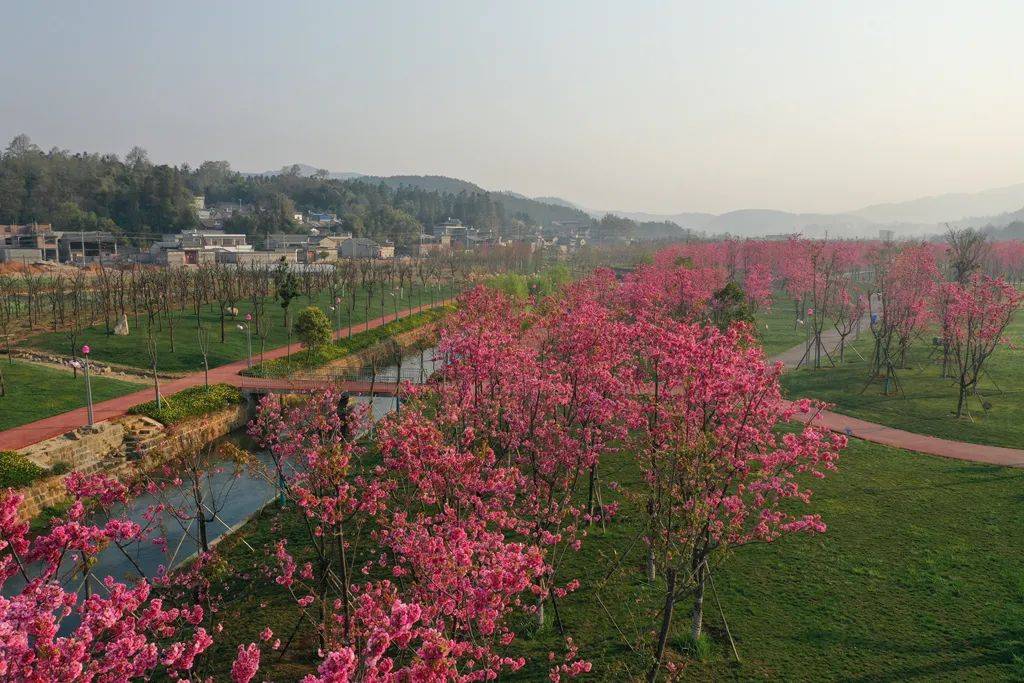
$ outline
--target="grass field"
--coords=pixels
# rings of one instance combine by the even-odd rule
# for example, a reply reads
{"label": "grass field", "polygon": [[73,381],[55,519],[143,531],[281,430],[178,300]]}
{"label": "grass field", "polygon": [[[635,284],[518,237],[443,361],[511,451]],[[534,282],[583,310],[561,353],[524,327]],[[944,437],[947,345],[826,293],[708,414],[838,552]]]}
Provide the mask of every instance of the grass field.
{"label": "grass field", "polygon": [[[846,353],[846,362],[839,367],[816,370],[801,369],[785,373],[782,382],[789,395],[819,398],[835,404],[837,412],[910,431],[963,441],[1012,447],[1024,447],[1024,351],[1020,347],[1024,334],[1024,314],[1019,313],[1007,332],[1008,339],[1018,348],[1003,346],[989,360],[979,388],[980,398],[971,398],[968,404],[971,416],[957,420],[954,415],[957,399],[956,380],[940,378],[941,355],[934,354],[932,345],[924,340],[916,343],[909,354],[906,369],[897,371],[897,377],[902,382],[905,396],[898,393],[885,396],[881,384],[871,384],[862,393],[868,374],[868,363],[853,353]],[[871,359],[872,337],[867,331],[855,346],[865,359]],[[990,404],[988,411],[982,407],[982,399]]]}
{"label": "grass field", "polygon": [[[95,359],[140,368],[149,368],[150,361],[146,346],[144,314],[140,324],[129,316],[130,335],[126,337],[107,335],[102,323],[84,331],[76,345],[89,344]],[[200,371],[203,365],[194,313],[189,309],[177,313],[173,330],[175,351],[170,350],[171,331],[164,321],[158,335],[158,370],[181,373]],[[238,320],[228,318],[225,323],[225,340],[221,343],[219,309],[215,306],[202,309],[201,317],[210,334],[209,365],[214,367],[245,358],[247,353],[246,333],[237,328]],[[264,309],[271,321],[266,343],[266,350],[286,345],[287,341],[283,310],[279,304],[269,300]],[[37,335],[27,340],[23,346],[42,349],[61,354],[70,354],[68,335],[62,332],[51,332]],[[356,333],[359,323],[382,316],[379,296],[374,296],[367,313],[364,308],[366,300],[365,293],[357,293],[356,304],[351,314]],[[337,329],[337,316],[328,307],[334,304],[326,291],[310,301],[304,296],[299,296],[291,302],[292,322],[300,310],[309,305],[317,305],[327,313]],[[416,286],[403,296],[398,308],[409,308],[432,301],[431,291]],[[257,331],[252,329],[253,356],[258,360],[260,347]],[[249,302],[243,301],[237,304],[240,320],[251,309]],[[385,293],[385,314],[394,312],[394,298]],[[348,329],[349,321],[344,308],[341,317],[342,329]],[[297,351],[298,345],[293,334],[292,339]],[[446,288],[443,295],[451,296]]]}
{"label": "grass field", "polygon": [[768,356],[772,356],[805,342],[805,331],[803,326],[794,327],[794,321],[795,313],[792,300],[784,295],[777,292],[772,309],[759,312],[755,317],[755,325],[758,336],[762,343]]}
{"label": "grass field", "polygon": [[[10,366],[5,358],[0,360],[7,387],[7,395],[0,398],[0,431],[84,406],[86,402],[84,377],[80,371],[76,379],[71,372],[19,361]],[[110,399],[143,389],[144,385],[94,376],[91,383],[94,402]]]}
{"label": "grass field", "polygon": [[[840,464],[840,471],[816,485],[812,507],[830,526],[826,535],[788,538],[774,544],[742,548],[714,575],[718,594],[743,663],[733,663],[714,596],[705,602],[710,647],[701,660],[686,657],[688,605],[678,607],[668,659],[688,663],[687,678],[702,680],[741,679],[790,680],[998,680],[1024,673],[1024,665],[1014,659],[1024,655],[1024,575],[1019,550],[1024,541],[1024,471],[934,458],[853,440]],[[621,681],[640,677],[647,664],[660,585],[648,586],[642,571],[642,544],[636,543],[641,515],[636,504],[625,499],[621,514],[607,531],[595,530],[578,554],[570,556],[560,575],[581,578],[581,589],[565,599],[561,609],[568,632],[595,666],[588,680]],[[229,600],[223,615],[225,643],[248,642],[267,624],[285,636],[292,631],[294,611],[278,587],[257,576],[272,524],[280,520],[286,533],[295,534],[288,550],[303,556],[299,523],[292,513],[270,509],[221,546],[228,563],[246,576],[225,586]],[[546,681],[548,651],[561,652],[560,638],[552,625],[536,633],[529,618],[522,618],[511,652],[529,657],[531,664],[507,680]],[[311,667],[315,642],[301,626],[294,646],[280,661],[272,657],[259,675],[274,680],[295,679]],[[640,475],[629,458],[609,459],[604,474],[635,490]],[[215,655],[229,667],[233,654],[226,648]]]}

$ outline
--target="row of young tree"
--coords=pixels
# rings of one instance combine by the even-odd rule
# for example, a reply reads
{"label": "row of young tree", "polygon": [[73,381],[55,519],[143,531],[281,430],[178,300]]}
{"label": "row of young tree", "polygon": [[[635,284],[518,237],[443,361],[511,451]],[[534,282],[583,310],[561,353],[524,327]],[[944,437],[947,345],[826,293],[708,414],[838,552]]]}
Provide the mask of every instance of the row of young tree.
{"label": "row of young tree", "polygon": [[[808,400],[789,405],[779,396],[779,368],[769,366],[745,322],[717,326],[689,266],[666,256],[620,280],[604,269],[543,299],[522,300],[482,286],[467,292],[443,329],[439,351],[447,364],[426,387],[406,387],[406,404],[362,439],[365,415],[328,391],[298,404],[267,396],[248,431],[270,455],[272,464],[259,470],[279,489],[284,515],[298,515],[300,524],[274,524],[262,573],[315,643],[317,667],[304,681],[488,680],[526,665],[515,649],[515,625],[525,614],[566,634],[565,652],[549,656],[551,680],[583,674],[592,667],[565,631],[564,596],[573,591],[597,591],[567,570],[566,558],[587,546],[589,536],[617,522],[618,505],[605,501],[614,486],[608,458],[633,458],[645,476],[629,494],[644,512],[634,543],[647,551],[647,563],[624,559],[610,571],[646,573],[654,608],[637,607],[638,637],[630,641],[622,628],[610,634],[646,659],[636,676],[653,681],[677,664],[664,662],[677,604],[689,601],[692,637],[701,638],[705,587],[727,553],[749,543],[773,541],[785,535],[826,531],[821,518],[798,510],[811,499],[807,483],[833,469],[846,438],[808,426],[782,436],[774,428],[799,412],[812,416],[821,407]],[[22,574],[26,585],[0,599],[0,668],[11,681],[83,676],[116,679],[156,675],[199,680],[213,669],[224,596],[217,588],[228,568],[208,544],[193,564],[130,584],[93,576],[91,558],[105,546],[119,550],[160,539],[159,525],[140,526],[117,516],[133,490],[98,477],[73,476],[68,481],[76,505],[34,541],[16,515],[21,496],[9,491],[0,502],[0,582]],[[232,680],[247,683],[259,675],[261,663],[297,645],[269,627],[250,642],[220,644],[233,652]],[[67,567],[100,590],[84,600],[59,583]],[[186,529],[210,507],[200,503],[175,509]],[[162,485],[146,479],[135,488],[158,495]]]}
{"label": "row of young tree", "polygon": [[[341,325],[342,317],[348,321],[348,337],[353,333],[353,320],[399,313],[413,298],[436,303],[443,291],[459,289],[469,281],[502,272],[531,272],[544,265],[544,256],[512,245],[471,253],[440,253],[417,260],[347,260],[308,269],[258,263],[250,266],[210,265],[193,268],[169,268],[133,264],[112,266],[103,264],[67,273],[39,274],[25,271],[17,275],[0,275],[0,351],[6,352],[9,364],[13,362],[16,343],[42,330],[61,333],[66,340],[66,354],[73,359],[78,358],[86,329],[100,327],[106,334],[129,333],[136,336],[151,373],[156,400],[160,402],[160,352],[175,354],[182,334],[198,344],[185,344],[188,353],[198,347],[203,367],[208,373],[210,352],[228,339],[228,329],[243,317],[255,342],[255,354],[262,360],[274,325],[281,325],[290,352],[295,305],[303,298],[331,310],[332,324]],[[0,397],[6,393],[6,379],[0,367]],[[283,314],[273,314],[279,306]]]}

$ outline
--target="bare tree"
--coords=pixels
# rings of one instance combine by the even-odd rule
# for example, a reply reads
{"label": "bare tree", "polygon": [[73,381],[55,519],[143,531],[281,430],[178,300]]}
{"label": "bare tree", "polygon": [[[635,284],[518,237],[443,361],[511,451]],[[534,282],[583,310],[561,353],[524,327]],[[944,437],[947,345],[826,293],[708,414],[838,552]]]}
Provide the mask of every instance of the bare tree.
{"label": "bare tree", "polygon": [[985,235],[972,228],[959,229],[951,228],[947,225],[947,231],[945,238],[949,251],[949,262],[952,273],[952,280],[962,285],[966,284],[971,275],[979,271],[990,247]]}

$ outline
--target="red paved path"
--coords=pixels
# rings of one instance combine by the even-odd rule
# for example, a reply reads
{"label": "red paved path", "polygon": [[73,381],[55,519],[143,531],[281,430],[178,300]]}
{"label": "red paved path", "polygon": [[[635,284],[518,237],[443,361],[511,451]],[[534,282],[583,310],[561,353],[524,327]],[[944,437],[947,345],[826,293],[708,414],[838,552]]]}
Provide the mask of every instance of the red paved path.
{"label": "red paved path", "polygon": [[[969,461],[987,463],[1005,466],[1024,467],[1024,450],[954,441],[893,428],[825,410],[817,416],[817,423],[831,431],[848,433],[857,438],[872,442],[927,454]],[[785,369],[793,368],[804,353],[805,345],[801,344],[770,359],[783,362]],[[834,341],[826,335],[825,343]]]}
{"label": "red paved path", "polygon": [[[71,431],[87,423],[87,410],[83,407],[0,432],[0,450],[18,449]],[[99,422],[124,416],[131,407],[152,400],[154,396],[152,385],[136,392],[94,404],[94,422]],[[238,374],[247,367],[245,359],[210,369],[209,374],[209,383],[227,383],[239,386],[245,378]],[[177,379],[160,381],[161,395],[167,396],[187,388],[204,384],[204,372],[199,372]],[[361,331],[378,327],[401,317],[431,308],[428,304],[400,311],[400,317],[392,313],[355,326],[353,331]],[[265,361],[287,356],[288,346],[267,351],[262,355]],[[334,337],[338,339],[347,334],[347,329],[335,332]],[[384,383],[379,383],[384,394]]]}
{"label": "red paved path", "polygon": [[818,415],[815,423],[835,432],[848,432],[851,436],[868,441],[927,454],[969,461],[987,463],[1005,466],[1024,467],[1024,450],[948,440],[889,427],[828,411],[824,411]]}

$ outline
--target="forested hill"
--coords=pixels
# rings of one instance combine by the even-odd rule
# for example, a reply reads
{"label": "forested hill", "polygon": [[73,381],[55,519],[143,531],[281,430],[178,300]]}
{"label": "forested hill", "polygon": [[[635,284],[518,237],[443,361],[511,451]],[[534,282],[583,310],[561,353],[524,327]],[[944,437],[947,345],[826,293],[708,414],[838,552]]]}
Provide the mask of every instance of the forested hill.
{"label": "forested hill", "polygon": [[430,192],[450,193],[485,194],[503,206],[505,215],[522,219],[529,223],[549,224],[554,221],[579,221],[590,222],[590,216],[576,208],[565,204],[533,199],[515,193],[488,191],[471,182],[446,176],[426,175],[397,175],[382,177],[364,177],[360,179],[364,182],[380,182],[394,189],[412,188]]}
{"label": "forested hill", "polygon": [[59,149],[43,152],[27,136],[19,135],[11,141],[0,157],[0,224],[39,222],[53,224],[67,230],[109,230],[123,234],[167,232],[196,227],[197,219],[192,206],[192,194],[187,184],[188,174],[175,167],[151,164],[142,149],[136,147],[122,160],[115,156],[86,153],[72,153]]}
{"label": "forested hill", "polygon": [[398,189],[404,187],[414,188],[430,192],[457,194],[463,192],[471,194],[488,192],[472,182],[446,176],[430,175],[395,175],[393,176],[365,176],[360,179],[364,182],[375,183],[382,183],[393,189]]}
{"label": "forested hill", "polygon": [[204,195],[208,205],[225,202],[255,206],[255,211],[229,219],[224,228],[256,236],[295,230],[293,213],[315,210],[335,213],[354,234],[403,243],[411,242],[424,228],[452,216],[467,224],[506,234],[520,234],[524,228],[557,220],[590,220],[583,212],[506,193],[489,192],[471,183],[443,177],[404,176],[348,179],[302,173],[298,166],[271,176],[236,173],[226,161],[205,162],[196,168],[152,164],[143,148],[135,148],[123,159],[111,154],[75,153],[55,148],[45,152],[21,134],[0,155],[0,223],[50,223],[63,230],[106,230],[142,241],[164,234],[200,226],[193,204],[194,195]]}

